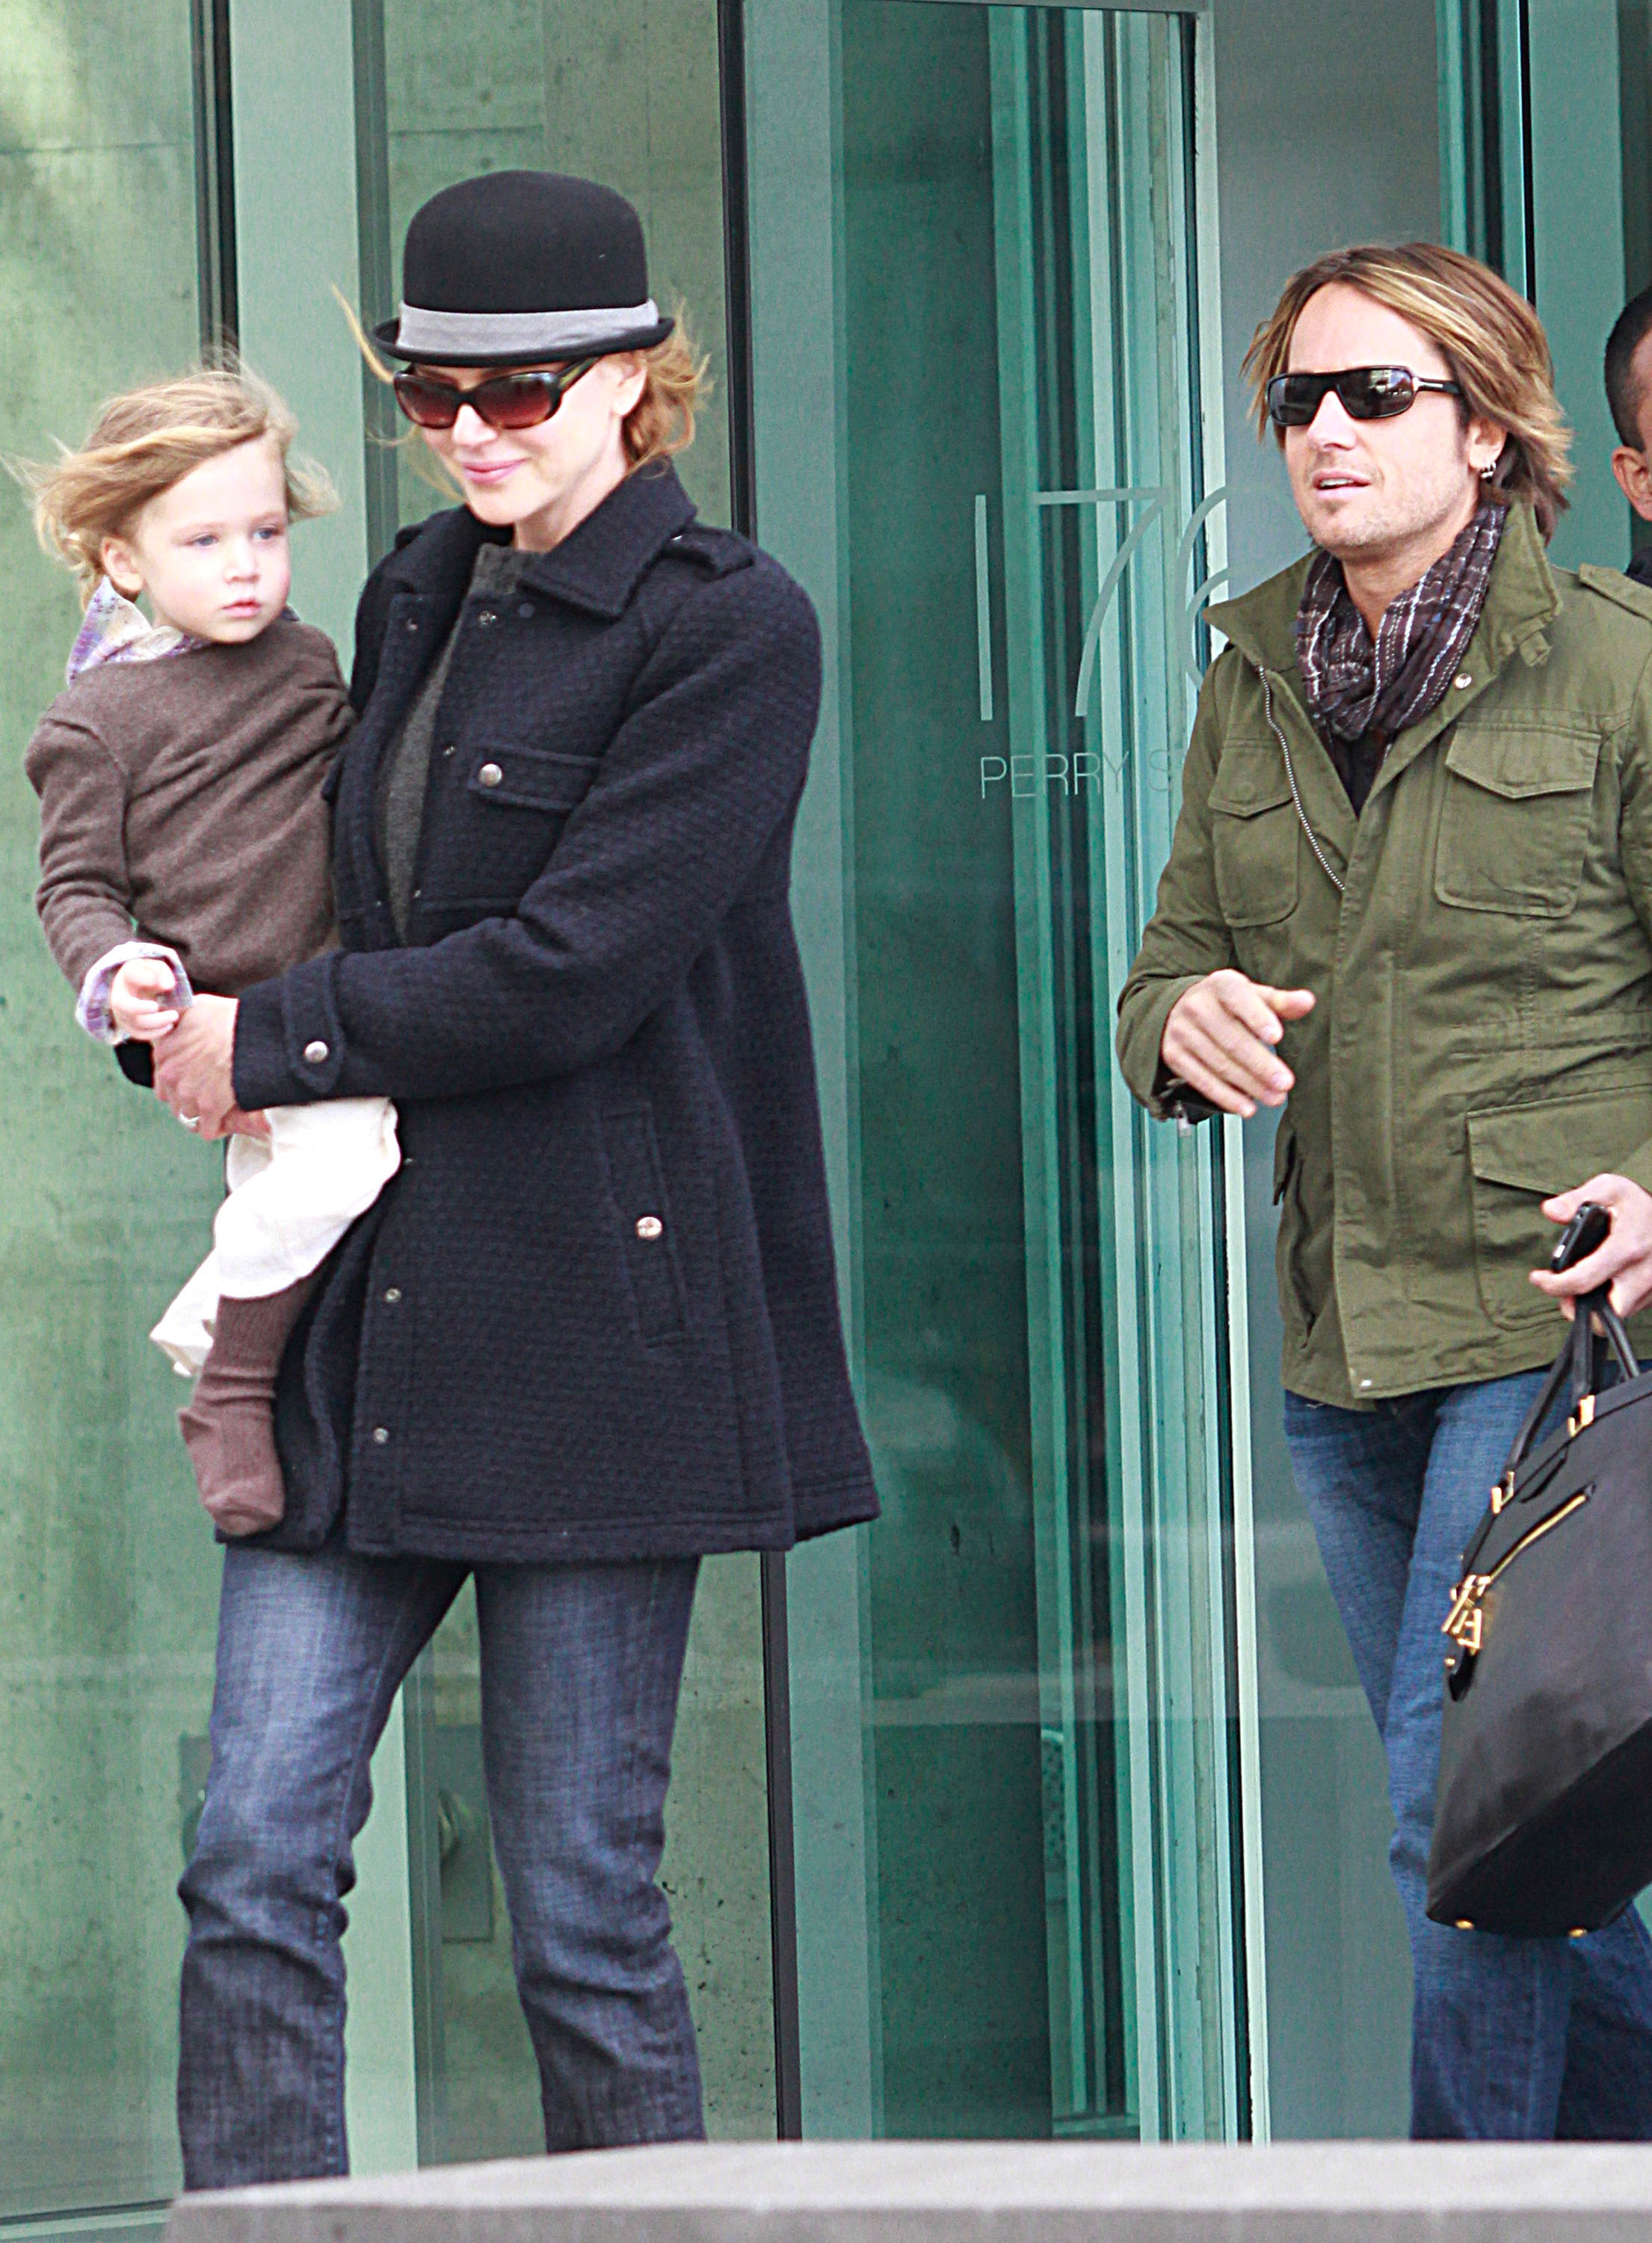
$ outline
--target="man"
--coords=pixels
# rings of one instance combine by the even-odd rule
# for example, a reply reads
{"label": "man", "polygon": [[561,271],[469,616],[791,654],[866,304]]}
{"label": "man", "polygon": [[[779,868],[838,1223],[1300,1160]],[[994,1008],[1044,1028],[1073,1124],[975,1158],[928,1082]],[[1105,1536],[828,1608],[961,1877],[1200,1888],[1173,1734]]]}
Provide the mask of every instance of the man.
{"label": "man", "polygon": [[[1652,1294],[1652,596],[1611,570],[1551,571],[1543,551],[1569,469],[1544,335],[1533,311],[1487,269],[1447,249],[1419,246],[1331,254],[1294,277],[1246,357],[1263,428],[1271,415],[1313,553],[1210,619],[1229,641],[1203,690],[1171,859],[1120,1006],[1119,1058],[1134,1093],[1160,1116],[1194,1098],[1235,1115],[1284,1106],[1275,1162],[1286,1438],[1387,1761],[1396,1829],[1391,1854],[1414,1958],[1413,2128],[1418,2137],[1652,2138],[1652,1946],[1635,1914],[1580,1942],[1509,1939],[1430,1924],[1423,1903],[1438,1761],[1444,1617],[1460,1555],[1563,1331],[1552,1303],[1606,1282],[1626,1315]],[[1545,1267],[1554,1229],[1588,1198],[1611,1210],[1607,1242],[1563,1277]]]}
{"label": "man", "polygon": [[[1652,522],[1652,287],[1634,296],[1621,313],[1607,342],[1604,372],[1608,406],[1620,441],[1611,455],[1613,473],[1637,516]],[[1642,545],[1631,558],[1628,573],[1637,583],[1652,583],[1652,544]]]}

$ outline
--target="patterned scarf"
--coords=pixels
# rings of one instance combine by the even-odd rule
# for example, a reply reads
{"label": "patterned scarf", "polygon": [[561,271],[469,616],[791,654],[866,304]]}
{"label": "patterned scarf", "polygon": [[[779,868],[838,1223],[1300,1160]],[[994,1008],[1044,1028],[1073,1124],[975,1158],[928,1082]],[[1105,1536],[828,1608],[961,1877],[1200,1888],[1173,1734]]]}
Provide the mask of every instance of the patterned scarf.
{"label": "patterned scarf", "polygon": [[104,664],[145,661],[189,652],[206,643],[169,626],[151,624],[135,603],[120,595],[110,579],[103,577],[91,596],[66,666],[66,678],[71,684],[84,671]]}
{"label": "patterned scarf", "polygon": [[1473,520],[1447,552],[1415,584],[1388,604],[1374,640],[1347,592],[1340,563],[1321,550],[1309,567],[1295,626],[1295,643],[1310,717],[1327,748],[1378,733],[1383,745],[1427,716],[1444,697],[1481,615],[1507,514],[1507,507],[1483,499]]}

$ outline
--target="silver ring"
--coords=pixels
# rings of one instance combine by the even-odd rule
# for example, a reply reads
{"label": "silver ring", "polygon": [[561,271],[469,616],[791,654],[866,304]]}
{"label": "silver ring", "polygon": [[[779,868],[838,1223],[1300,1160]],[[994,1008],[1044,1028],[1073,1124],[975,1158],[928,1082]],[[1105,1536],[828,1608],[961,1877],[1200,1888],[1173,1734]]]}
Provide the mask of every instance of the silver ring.
{"label": "silver ring", "polygon": [[191,1131],[198,1131],[200,1125],[200,1116],[183,1115],[180,1114],[178,1118],[185,1128]]}

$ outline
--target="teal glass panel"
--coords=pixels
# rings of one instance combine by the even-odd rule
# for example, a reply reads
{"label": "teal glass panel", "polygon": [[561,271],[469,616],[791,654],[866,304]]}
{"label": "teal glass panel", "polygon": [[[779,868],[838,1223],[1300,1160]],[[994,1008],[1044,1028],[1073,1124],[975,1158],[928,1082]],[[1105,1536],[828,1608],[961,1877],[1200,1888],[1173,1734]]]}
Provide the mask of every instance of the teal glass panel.
{"label": "teal glass panel", "polygon": [[[416,207],[448,183],[511,165],[584,173],[619,188],[637,205],[648,234],[652,292],[668,309],[685,302],[692,332],[712,361],[712,401],[679,470],[704,516],[729,521],[721,134],[715,0],[685,0],[664,11],[629,0],[594,10],[581,0],[534,0],[500,8],[385,0],[358,44],[359,138],[364,184],[363,223],[381,237],[364,244],[363,273],[381,275],[383,297],[364,307],[375,319],[393,310],[401,240]],[[408,1745],[420,2159],[427,2162],[531,2153],[543,2147],[537,2071],[514,1988],[507,1915],[488,1837],[480,1766],[478,1650],[473,1602],[467,1590],[438,1635],[409,1702]],[[708,2125],[714,2138],[773,2135],[776,2118],[759,1566],[754,1556],[710,1559],[702,1570],[683,1684],[662,1875],[699,2037]],[[392,514],[412,522],[451,502],[415,471],[412,445],[395,454]]]}
{"label": "teal glass panel", "polygon": [[[220,1162],[130,1087],[74,1023],[72,996],[46,951],[32,909],[37,818],[21,753],[39,712],[60,688],[79,612],[71,581],[37,550],[21,494],[0,485],[0,588],[7,612],[0,898],[0,1128],[9,1182],[0,1217],[0,2218],[159,2199],[179,2180],[171,2109],[182,1914],[174,1892],[198,1788],[212,1664],[218,1560],[172,1420],[185,1391],[145,1335],[207,1246]],[[78,441],[103,394],[191,360],[198,346],[190,13],[186,0],[136,0],[120,11],[63,0],[53,7],[8,6],[0,18],[0,381],[8,454],[46,458],[55,440]]]}
{"label": "teal glass panel", "polygon": [[823,2132],[1222,2136],[1246,2121],[1232,1690],[1220,1141],[1148,1128],[1116,1079],[1111,1014],[1167,847],[1196,676],[1197,597],[1212,573],[1199,364],[1195,24],[1176,17],[853,0],[802,10],[756,3],[749,19],[759,533],[814,592],[826,623],[829,690],[796,871],[857,1364],[885,1510],[855,1553],[804,1552],[790,1563],[805,2130]]}

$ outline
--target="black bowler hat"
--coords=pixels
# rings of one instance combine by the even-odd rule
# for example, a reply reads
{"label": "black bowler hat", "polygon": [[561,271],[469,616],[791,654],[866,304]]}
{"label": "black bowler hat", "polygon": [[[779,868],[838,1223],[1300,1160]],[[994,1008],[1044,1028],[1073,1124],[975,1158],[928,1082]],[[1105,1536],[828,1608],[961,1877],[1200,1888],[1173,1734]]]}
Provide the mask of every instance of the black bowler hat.
{"label": "black bowler hat", "polygon": [[593,181],[548,172],[504,170],[464,181],[438,193],[419,209],[408,227],[403,259],[403,298],[399,316],[373,328],[374,341],[393,356],[439,365],[523,364],[651,347],[674,329],[648,294],[643,234],[637,212],[621,195]]}

